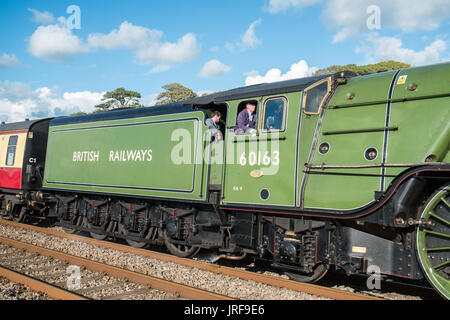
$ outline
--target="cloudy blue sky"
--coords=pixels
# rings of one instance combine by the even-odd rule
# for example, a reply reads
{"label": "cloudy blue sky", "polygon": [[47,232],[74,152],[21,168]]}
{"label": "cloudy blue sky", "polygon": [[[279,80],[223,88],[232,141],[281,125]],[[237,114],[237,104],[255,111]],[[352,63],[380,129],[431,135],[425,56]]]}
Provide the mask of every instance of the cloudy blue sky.
{"label": "cloudy blue sky", "polygon": [[24,119],[64,115],[79,111],[91,112],[104,92],[120,87],[141,92],[143,104],[152,105],[163,84],[178,82],[200,93],[224,90],[245,85],[309,76],[316,69],[338,64],[366,64],[392,59],[416,65],[432,64],[450,60],[450,0],[230,0],[226,1],[196,0],[189,1],[175,0],[160,1],[134,0],[123,1],[115,0],[59,0],[25,1],[1,0],[0,8],[0,121],[20,121]]}

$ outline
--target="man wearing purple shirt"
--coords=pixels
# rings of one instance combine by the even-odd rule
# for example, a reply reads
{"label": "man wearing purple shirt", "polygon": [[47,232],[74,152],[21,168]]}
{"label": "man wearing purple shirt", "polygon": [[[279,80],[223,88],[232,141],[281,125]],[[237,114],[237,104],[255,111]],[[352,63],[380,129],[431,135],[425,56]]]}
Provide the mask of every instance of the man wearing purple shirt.
{"label": "man wearing purple shirt", "polygon": [[234,130],[236,130],[240,129],[244,132],[248,132],[250,128],[255,128],[256,121],[256,117],[255,112],[256,106],[254,103],[250,102],[246,104],[246,108],[239,113],[238,116],[237,121],[237,125]]}

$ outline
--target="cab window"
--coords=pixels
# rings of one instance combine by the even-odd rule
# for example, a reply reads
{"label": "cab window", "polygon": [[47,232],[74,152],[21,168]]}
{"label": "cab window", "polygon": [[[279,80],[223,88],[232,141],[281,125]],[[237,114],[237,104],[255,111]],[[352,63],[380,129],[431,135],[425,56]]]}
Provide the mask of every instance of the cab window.
{"label": "cab window", "polygon": [[266,101],[264,106],[263,123],[263,131],[284,131],[285,129],[286,107],[287,103],[285,98],[275,98]]}
{"label": "cab window", "polygon": [[[258,115],[259,105],[257,100],[247,100],[239,103],[237,110],[236,121],[236,126],[232,128],[236,134],[249,134],[258,127]],[[249,113],[247,117],[247,105],[252,105],[255,111],[250,115]]]}
{"label": "cab window", "polygon": [[306,89],[305,89],[304,93],[303,102],[303,109],[304,113],[309,114],[318,114],[320,111],[328,95],[331,90],[331,82],[330,78],[327,78],[318,83],[314,84]]}
{"label": "cab window", "polygon": [[18,139],[18,136],[10,136],[8,144],[7,152],[6,165],[7,166],[13,166],[14,164],[16,151],[16,147]]}

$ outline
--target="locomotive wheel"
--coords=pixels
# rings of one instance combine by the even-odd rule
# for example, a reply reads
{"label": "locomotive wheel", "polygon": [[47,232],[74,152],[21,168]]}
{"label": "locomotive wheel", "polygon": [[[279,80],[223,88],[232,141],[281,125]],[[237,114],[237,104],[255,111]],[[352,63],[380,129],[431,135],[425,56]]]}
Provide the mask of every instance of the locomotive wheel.
{"label": "locomotive wheel", "polygon": [[180,244],[175,244],[170,241],[170,237],[164,232],[164,238],[165,244],[170,253],[179,257],[181,257],[186,258],[195,256],[200,250],[200,247],[189,246]]}
{"label": "locomotive wheel", "polygon": [[97,240],[105,240],[108,236],[108,235],[93,233],[95,232],[90,232],[88,233],[92,236],[91,237]]}
{"label": "locomotive wheel", "polygon": [[145,248],[148,244],[149,243],[143,242],[139,242],[127,239],[125,239],[129,246],[130,245],[131,247],[138,248]]}
{"label": "locomotive wheel", "polygon": [[324,277],[328,271],[327,265],[321,264],[315,268],[313,272],[309,274],[304,274],[287,271],[283,272],[292,280],[305,283],[314,283],[318,281]]}
{"label": "locomotive wheel", "polygon": [[64,232],[69,234],[73,234],[77,232],[77,230],[75,229],[64,227],[62,227],[62,228]]}
{"label": "locomotive wheel", "polygon": [[19,212],[18,214],[14,213],[12,215],[13,221],[16,222],[20,223],[25,221],[27,212],[27,208],[26,207],[22,207]]}
{"label": "locomotive wheel", "polygon": [[422,225],[417,229],[416,240],[416,247],[419,263],[428,280],[435,289],[446,299],[450,299],[450,183],[439,189],[430,197],[421,214]]}

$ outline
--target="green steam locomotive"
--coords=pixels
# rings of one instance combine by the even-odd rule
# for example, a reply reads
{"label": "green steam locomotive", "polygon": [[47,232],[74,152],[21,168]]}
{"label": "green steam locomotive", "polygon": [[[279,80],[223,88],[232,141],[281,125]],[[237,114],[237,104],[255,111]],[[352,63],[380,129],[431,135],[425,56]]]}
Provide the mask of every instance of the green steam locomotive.
{"label": "green steam locomotive", "polygon": [[[413,280],[427,280],[445,299],[450,297],[450,63],[440,64],[358,76],[349,71],[239,88],[164,106],[140,108],[0,125],[0,173],[1,215],[20,221],[46,218],[56,221],[69,232],[88,231],[96,239],[123,238],[132,246],[165,245],[175,256],[192,257],[204,248],[226,259],[242,259],[247,256],[269,261],[296,280],[313,282],[323,277],[330,268],[342,270],[349,274],[366,274],[375,267],[382,275]],[[212,131],[205,122],[215,110],[223,116],[219,128]],[[241,115],[254,121],[242,130]]]}

